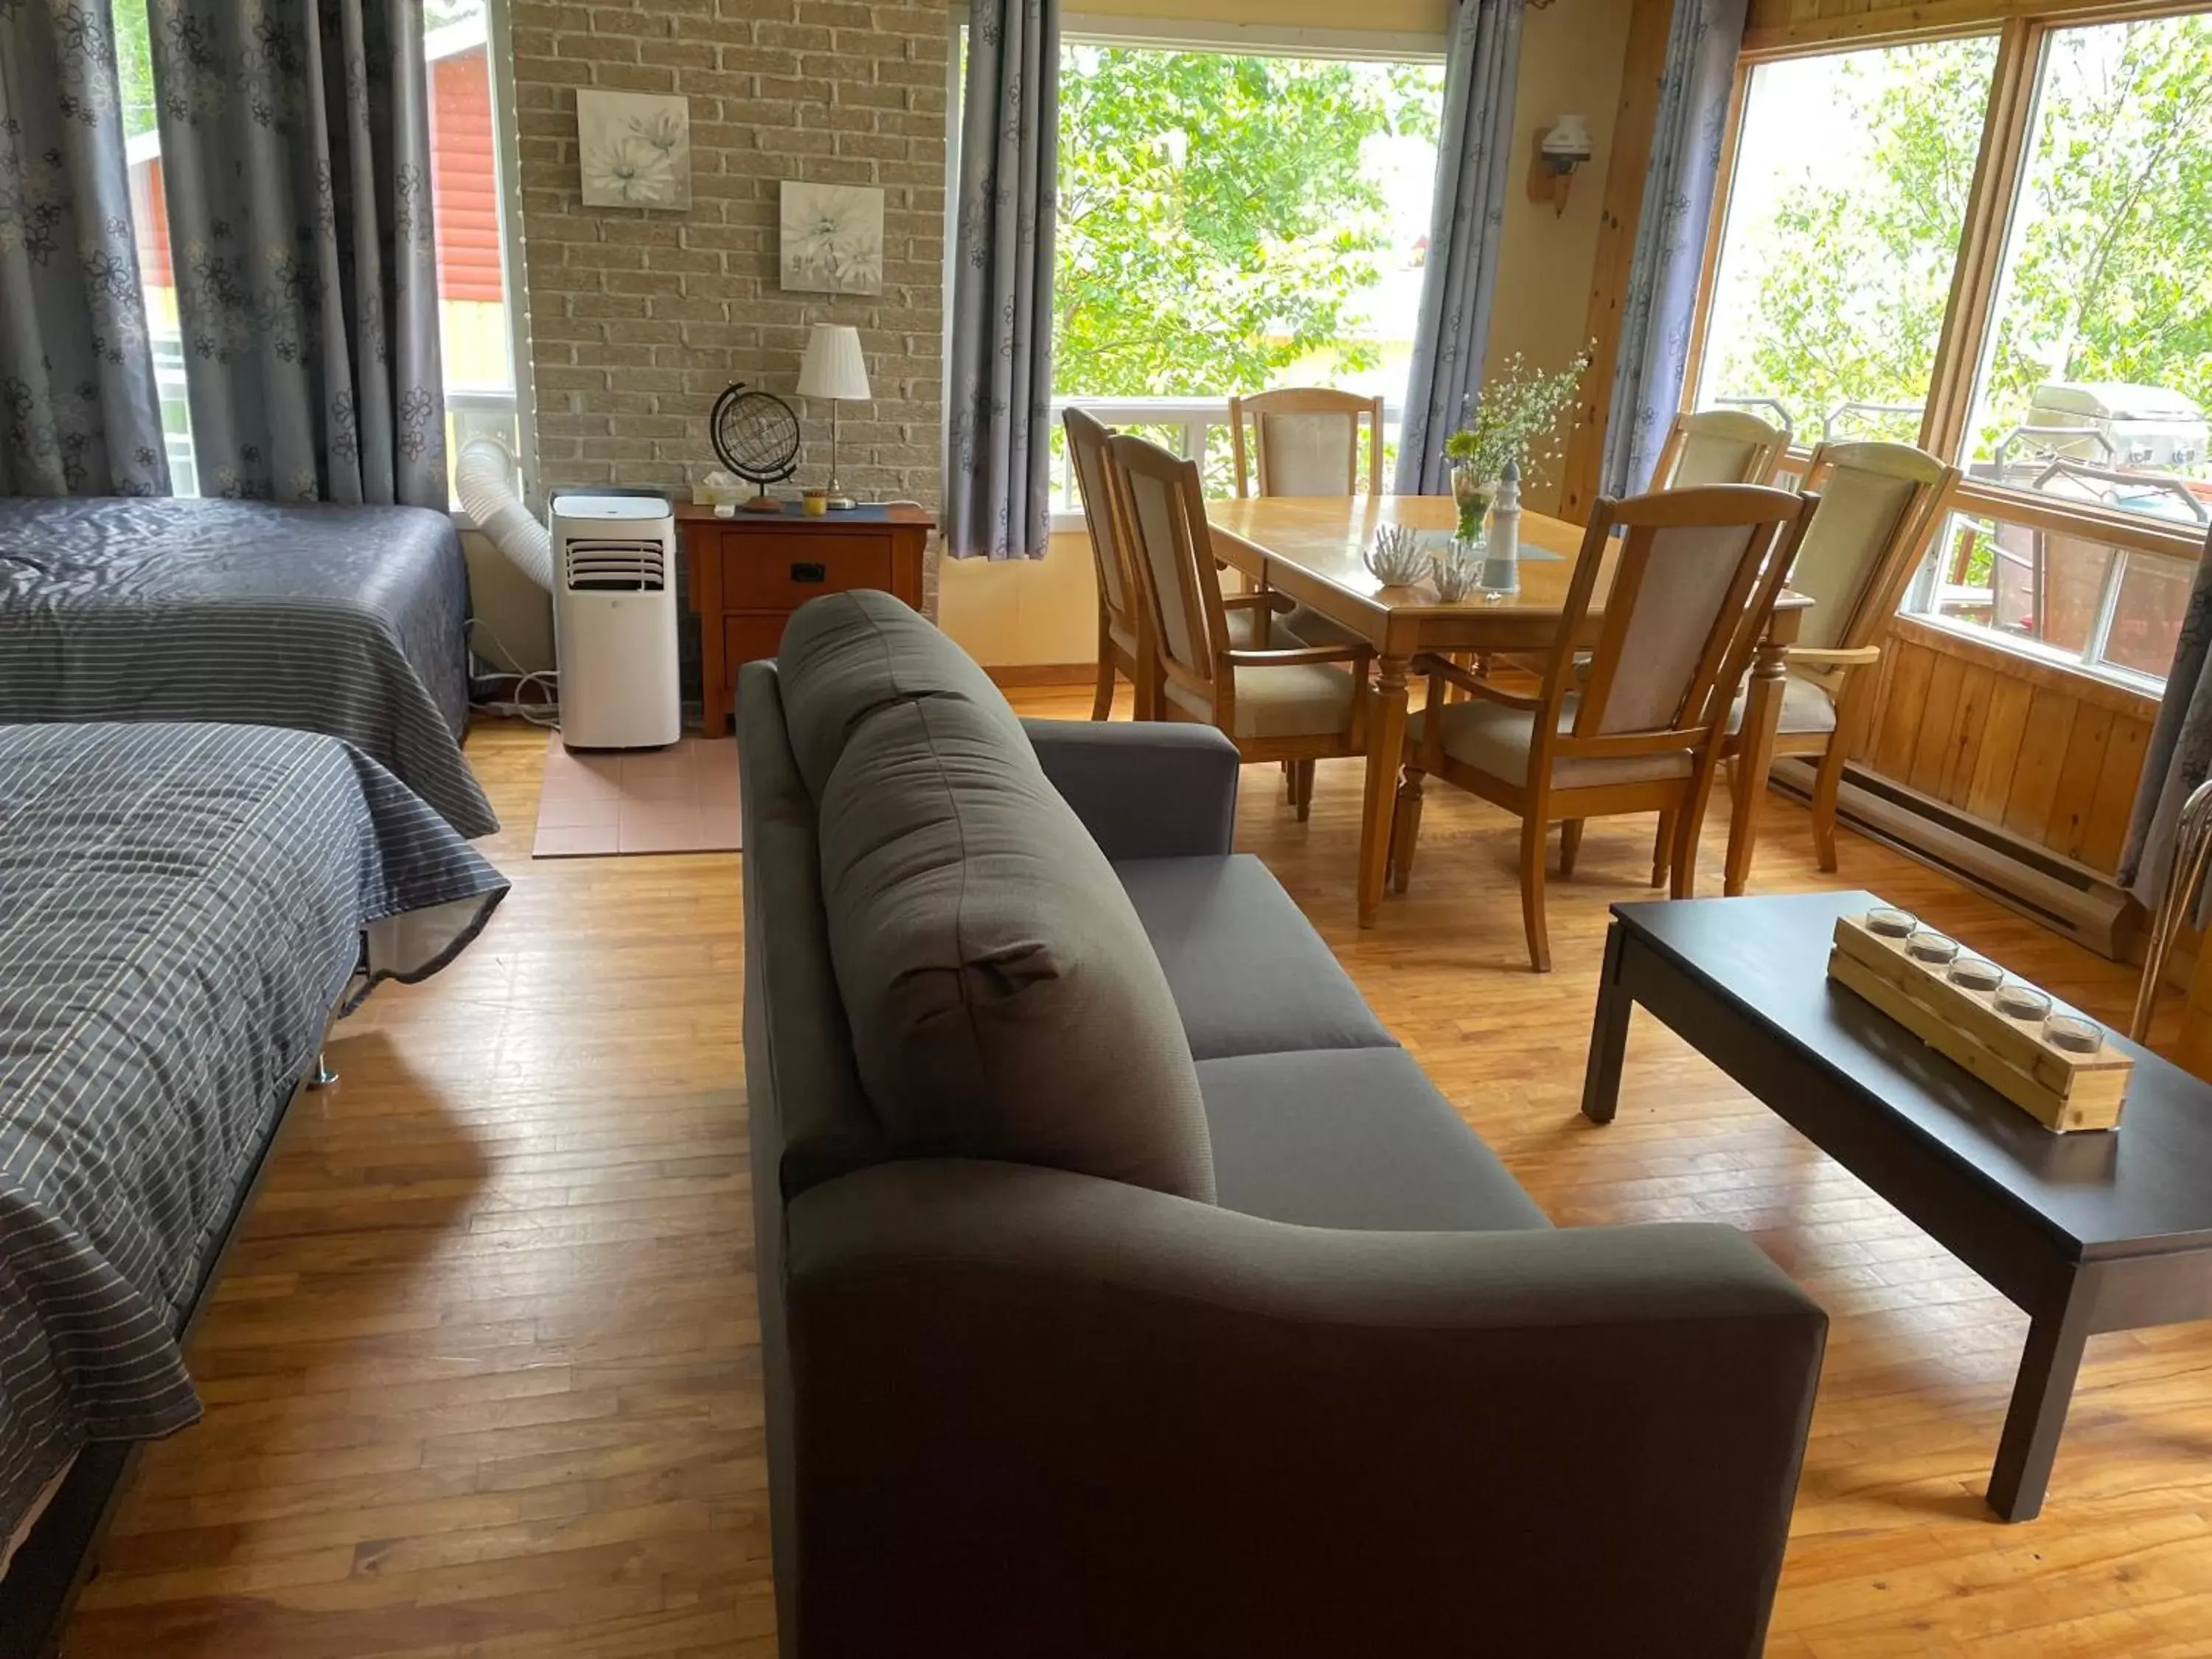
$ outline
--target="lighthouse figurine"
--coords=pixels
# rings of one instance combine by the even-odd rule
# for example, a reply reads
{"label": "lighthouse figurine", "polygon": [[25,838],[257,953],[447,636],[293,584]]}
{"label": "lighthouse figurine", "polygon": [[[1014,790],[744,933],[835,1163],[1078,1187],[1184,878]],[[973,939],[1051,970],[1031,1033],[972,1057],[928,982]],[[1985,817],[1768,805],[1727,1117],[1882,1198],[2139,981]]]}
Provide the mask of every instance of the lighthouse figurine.
{"label": "lighthouse figurine", "polygon": [[1518,465],[1509,462],[1501,471],[1498,490],[1492,507],[1486,544],[1482,587],[1502,595],[1518,590],[1518,550],[1522,511]]}

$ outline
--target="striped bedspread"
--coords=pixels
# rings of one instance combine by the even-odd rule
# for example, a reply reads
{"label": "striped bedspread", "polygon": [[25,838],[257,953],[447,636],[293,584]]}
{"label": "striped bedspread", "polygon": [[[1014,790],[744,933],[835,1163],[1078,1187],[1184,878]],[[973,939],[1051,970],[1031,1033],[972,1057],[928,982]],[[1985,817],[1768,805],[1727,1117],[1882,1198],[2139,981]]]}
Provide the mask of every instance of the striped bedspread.
{"label": "striped bedspread", "polygon": [[197,500],[0,498],[0,721],[211,720],[283,727],[338,736],[386,767],[467,837],[491,834],[498,822],[459,750],[468,715],[466,571],[453,525],[441,514],[415,508]]}
{"label": "striped bedspread", "polygon": [[159,1436],[195,1420],[199,1409],[177,1340],[197,1285],[290,1090],[322,1042],[328,1015],[356,973],[413,979],[437,970],[471,940],[507,889],[505,880],[385,769],[335,739],[262,727],[154,724],[0,726],[0,1538],[6,1538],[43,1486],[87,1440]]}

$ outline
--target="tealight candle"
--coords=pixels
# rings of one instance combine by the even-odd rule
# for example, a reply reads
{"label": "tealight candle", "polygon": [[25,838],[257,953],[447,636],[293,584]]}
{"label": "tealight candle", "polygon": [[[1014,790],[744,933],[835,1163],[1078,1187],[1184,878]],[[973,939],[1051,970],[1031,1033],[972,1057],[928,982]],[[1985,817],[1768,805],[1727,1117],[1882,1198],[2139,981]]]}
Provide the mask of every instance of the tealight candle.
{"label": "tealight candle", "polygon": [[1906,940],[1906,952],[1917,960],[1936,966],[1949,963],[1958,957],[1960,948],[1956,941],[1934,930],[1923,927],[1915,931]]}
{"label": "tealight candle", "polygon": [[1964,957],[1953,963],[1947,975],[1951,982],[1967,991],[1980,994],[1992,994],[2004,981],[2004,971],[1995,963],[1980,957]]}
{"label": "tealight candle", "polygon": [[2014,983],[2006,985],[1996,994],[1992,1002],[1997,1012],[2012,1019],[2021,1021],[2040,1021],[2049,1014],[2052,1001],[2046,994],[2030,985]]}
{"label": "tealight candle", "polygon": [[2045,1022],[2043,1030],[2044,1037],[2053,1046],[2070,1053],[2093,1054],[2100,1051],[2103,1043],[2102,1029],[2091,1021],[2070,1015],[2053,1014]]}
{"label": "tealight candle", "polygon": [[1880,937],[1899,939],[1908,938],[1918,927],[1918,918],[1911,912],[1890,907],[1881,907],[1869,911],[1864,923],[1869,932]]}

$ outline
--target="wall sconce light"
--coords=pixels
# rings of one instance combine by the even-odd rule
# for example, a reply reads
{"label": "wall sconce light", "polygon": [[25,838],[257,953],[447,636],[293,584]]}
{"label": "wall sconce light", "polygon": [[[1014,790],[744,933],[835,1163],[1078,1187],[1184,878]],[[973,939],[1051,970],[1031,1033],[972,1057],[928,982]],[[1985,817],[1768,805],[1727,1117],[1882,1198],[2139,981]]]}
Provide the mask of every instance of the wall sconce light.
{"label": "wall sconce light", "polygon": [[1564,114],[1551,126],[1536,131],[1528,187],[1530,200],[1553,204],[1556,214],[1563,216],[1574,171],[1592,158],[1594,145],[1584,115]]}

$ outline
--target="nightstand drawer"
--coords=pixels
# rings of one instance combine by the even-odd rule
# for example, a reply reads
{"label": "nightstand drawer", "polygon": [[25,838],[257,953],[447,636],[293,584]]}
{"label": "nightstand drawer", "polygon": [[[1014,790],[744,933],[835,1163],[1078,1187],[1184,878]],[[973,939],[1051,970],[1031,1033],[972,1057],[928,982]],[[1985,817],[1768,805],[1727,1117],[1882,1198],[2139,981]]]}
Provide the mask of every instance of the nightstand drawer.
{"label": "nightstand drawer", "polygon": [[732,610],[790,611],[821,594],[865,588],[889,589],[892,586],[893,552],[891,538],[881,534],[818,532],[803,537],[768,538],[727,533],[723,540],[723,603]]}
{"label": "nightstand drawer", "polygon": [[779,653],[781,637],[790,616],[786,611],[766,614],[726,614],[722,627],[726,672],[733,684],[736,667],[747,661],[775,657]]}

